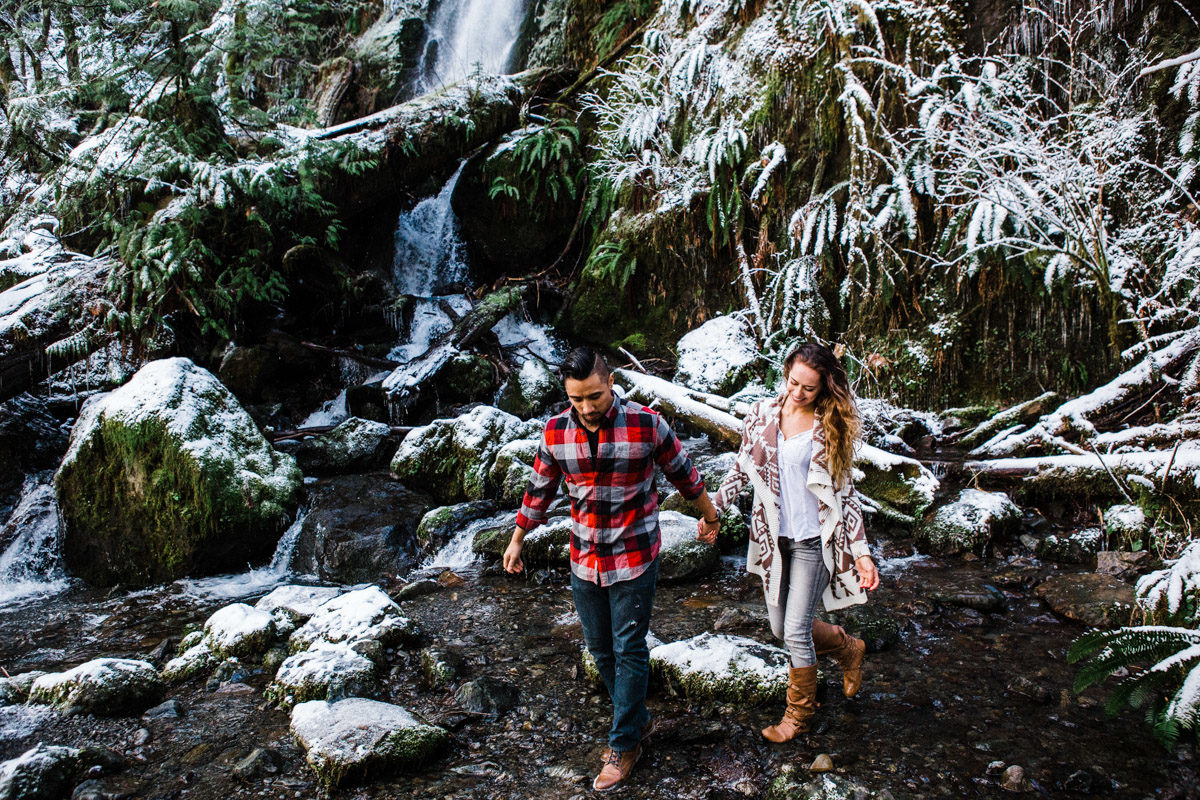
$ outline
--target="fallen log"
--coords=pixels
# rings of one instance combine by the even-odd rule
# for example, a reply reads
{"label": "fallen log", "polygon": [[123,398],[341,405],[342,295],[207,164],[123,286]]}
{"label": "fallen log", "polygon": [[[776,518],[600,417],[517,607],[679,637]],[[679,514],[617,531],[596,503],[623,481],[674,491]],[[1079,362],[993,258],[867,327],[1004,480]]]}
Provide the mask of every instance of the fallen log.
{"label": "fallen log", "polygon": [[732,414],[695,399],[694,394],[703,394],[688,390],[664,379],[623,369],[616,369],[614,373],[629,398],[662,411],[670,416],[683,419],[696,428],[718,439],[731,447],[736,448],[740,445],[742,424],[740,419]]}
{"label": "fallen log", "polygon": [[1200,442],[1189,442],[1175,450],[1141,451],[1123,453],[990,459],[964,462],[963,468],[981,485],[1021,490],[1028,495],[1039,497],[1101,497],[1124,500],[1125,491],[1167,494],[1186,500],[1200,500]]}

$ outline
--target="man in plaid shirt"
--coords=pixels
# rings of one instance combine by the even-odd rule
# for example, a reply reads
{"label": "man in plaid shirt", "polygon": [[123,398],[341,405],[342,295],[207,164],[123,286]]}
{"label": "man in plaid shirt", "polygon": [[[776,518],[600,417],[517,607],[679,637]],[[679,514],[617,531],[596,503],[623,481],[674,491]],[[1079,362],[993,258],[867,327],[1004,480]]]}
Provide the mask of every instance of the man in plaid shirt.
{"label": "man in plaid shirt", "polygon": [[641,752],[641,743],[652,727],[645,699],[650,664],[646,640],[657,576],[660,541],[654,471],[656,463],[686,498],[696,503],[704,516],[703,533],[716,533],[717,515],[700,477],[672,430],[657,412],[613,394],[613,376],[601,356],[590,347],[573,349],[561,367],[571,407],[548,420],[512,538],[503,557],[506,571],[522,571],[521,551],[526,533],[544,521],[561,479],[566,480],[571,501],[571,585],[586,644],[614,704],[614,716],[603,766],[592,786],[601,792],[619,785],[628,775]]}

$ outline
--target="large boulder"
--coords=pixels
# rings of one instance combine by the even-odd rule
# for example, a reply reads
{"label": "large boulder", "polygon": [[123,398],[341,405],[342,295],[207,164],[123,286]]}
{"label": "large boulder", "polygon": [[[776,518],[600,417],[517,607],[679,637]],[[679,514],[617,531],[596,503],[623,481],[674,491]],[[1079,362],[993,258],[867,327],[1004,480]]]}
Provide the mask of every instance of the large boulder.
{"label": "large boulder", "polygon": [[296,449],[294,453],[300,466],[306,474],[339,474],[363,470],[386,463],[391,430],[388,424],[351,416],[329,432],[303,441]]}
{"label": "large boulder", "polygon": [[373,693],[376,686],[375,666],[372,661],[356,652],[347,645],[318,643],[309,649],[292,655],[282,662],[276,674],[274,681],[267,691],[268,698],[285,707],[312,700],[338,700],[348,697],[364,696]]}
{"label": "large boulder", "polygon": [[266,651],[276,635],[277,627],[276,621],[270,612],[241,603],[234,603],[217,611],[206,620],[203,630],[204,634],[203,642],[215,656],[222,658],[234,657],[245,658],[256,656]]}
{"label": "large boulder", "polygon": [[540,443],[539,439],[529,438],[507,442],[498,451],[489,474],[494,497],[502,508],[519,508],[530,480],[534,474],[533,466]]}
{"label": "large boulder", "polygon": [[510,374],[500,389],[497,399],[497,406],[504,411],[525,419],[537,416],[554,404],[564,401],[565,395],[561,383],[551,369],[541,359],[529,358],[522,363],[520,369]]}
{"label": "large boulder", "polygon": [[475,521],[493,515],[496,510],[495,504],[485,500],[438,507],[426,512],[418,525],[416,536],[420,549],[424,552],[432,552],[446,545],[456,533]]}
{"label": "large boulder", "polygon": [[269,556],[299,495],[302,477],[294,459],[272,449],[230,392],[208,372],[183,357],[150,362],[120,389],[89,399],[72,431],[70,448],[55,478],[63,525],[63,552],[68,567],[83,579],[99,584],[127,583],[140,585],[171,580],[185,575],[243,568],[246,563]]}
{"label": "large boulder", "polygon": [[426,487],[439,502],[445,504],[484,499],[493,495],[495,488],[491,478],[492,469],[502,446],[514,440],[536,438],[541,434],[541,423],[523,420],[490,406],[478,406],[454,419],[438,419],[409,433],[392,459],[391,470],[394,477]]}
{"label": "large boulder", "polygon": [[[570,565],[570,552],[571,520],[568,516],[552,518],[527,533],[523,544],[522,559],[528,567],[565,567]],[[497,557],[501,557],[509,542],[513,531],[513,525],[484,526],[476,534],[471,548],[476,554]]]}
{"label": "large boulder", "polygon": [[81,751],[76,748],[41,743],[15,758],[0,763],[0,800],[55,800],[67,796],[77,780]]}
{"label": "large boulder", "polygon": [[659,518],[661,537],[661,546],[659,554],[659,579],[665,581],[679,581],[696,580],[712,573],[720,563],[720,554],[717,546],[697,540],[697,519],[674,511],[659,511]]}
{"label": "large boulder", "polygon": [[995,538],[1015,532],[1020,520],[1020,510],[1004,493],[983,491],[975,489],[964,489],[955,502],[940,507],[917,528],[916,535],[918,540],[931,554],[954,555],[966,552],[980,552]]}
{"label": "large boulder", "polygon": [[769,700],[782,700],[786,693],[790,660],[787,650],[742,637],[706,633],[691,638],[657,646],[650,651],[651,669],[673,690],[682,692],[689,698],[714,700],[751,704]]}
{"label": "large boulder", "polygon": [[30,691],[29,703],[53,705],[69,714],[85,713],[100,716],[115,716],[130,712],[139,712],[156,703],[161,698],[163,686],[155,667],[148,662],[128,659],[100,658],[85,663],[62,673],[45,674],[35,680]]}
{"label": "large boulder", "polygon": [[335,587],[292,585],[278,586],[255,603],[255,607],[272,615],[278,624],[285,620],[293,626],[301,625],[313,616],[322,605],[343,593],[342,589]]}
{"label": "large boulder", "polygon": [[856,452],[855,466],[862,476],[855,479],[857,491],[874,501],[886,515],[904,523],[912,524],[920,513],[932,502],[940,483],[930,470],[914,458],[895,454],[863,443]]}
{"label": "large boulder", "polygon": [[289,640],[289,648],[294,653],[311,647],[317,643],[345,644],[353,648],[373,641],[385,647],[401,641],[415,639],[418,634],[415,623],[401,615],[399,606],[375,585],[340,595],[322,605],[304,625],[293,632]]}
{"label": "large boulder", "polygon": [[743,388],[753,376],[755,367],[760,362],[760,352],[752,332],[742,319],[731,315],[711,319],[683,336],[677,344],[678,360],[675,381],[694,389],[727,396]]}
{"label": "large boulder", "polygon": [[1051,577],[1036,587],[1036,592],[1057,614],[1093,627],[1109,628],[1133,624],[1135,620],[1135,594],[1132,586],[1112,576],[1092,573],[1078,574],[1059,574]]}
{"label": "large boulder", "polygon": [[362,698],[349,698],[335,702],[311,701],[295,705],[291,715],[291,731],[298,744],[306,751],[307,762],[328,789],[336,788],[344,783],[394,771],[415,768],[432,758],[449,743],[449,735],[441,728],[423,723],[402,707]]}

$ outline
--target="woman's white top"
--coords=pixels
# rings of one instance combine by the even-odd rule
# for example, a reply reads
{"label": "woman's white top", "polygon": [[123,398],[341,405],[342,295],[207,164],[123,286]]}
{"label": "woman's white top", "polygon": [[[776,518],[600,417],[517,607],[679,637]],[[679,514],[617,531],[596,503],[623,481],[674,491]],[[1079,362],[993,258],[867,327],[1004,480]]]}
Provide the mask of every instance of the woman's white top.
{"label": "woman's white top", "polygon": [[817,497],[806,488],[813,450],[812,429],[785,438],[781,430],[778,439],[778,461],[780,481],[780,536],[798,540],[820,537],[819,507]]}

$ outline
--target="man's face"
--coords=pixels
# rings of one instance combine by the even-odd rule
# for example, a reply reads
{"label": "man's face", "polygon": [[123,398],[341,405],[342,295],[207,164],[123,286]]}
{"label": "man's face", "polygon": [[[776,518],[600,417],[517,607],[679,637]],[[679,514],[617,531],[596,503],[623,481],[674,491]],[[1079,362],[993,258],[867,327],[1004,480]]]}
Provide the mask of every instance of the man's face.
{"label": "man's face", "polygon": [[601,376],[598,372],[594,372],[584,380],[565,378],[564,386],[571,404],[585,427],[595,430],[614,402],[613,387],[614,378],[612,374]]}

